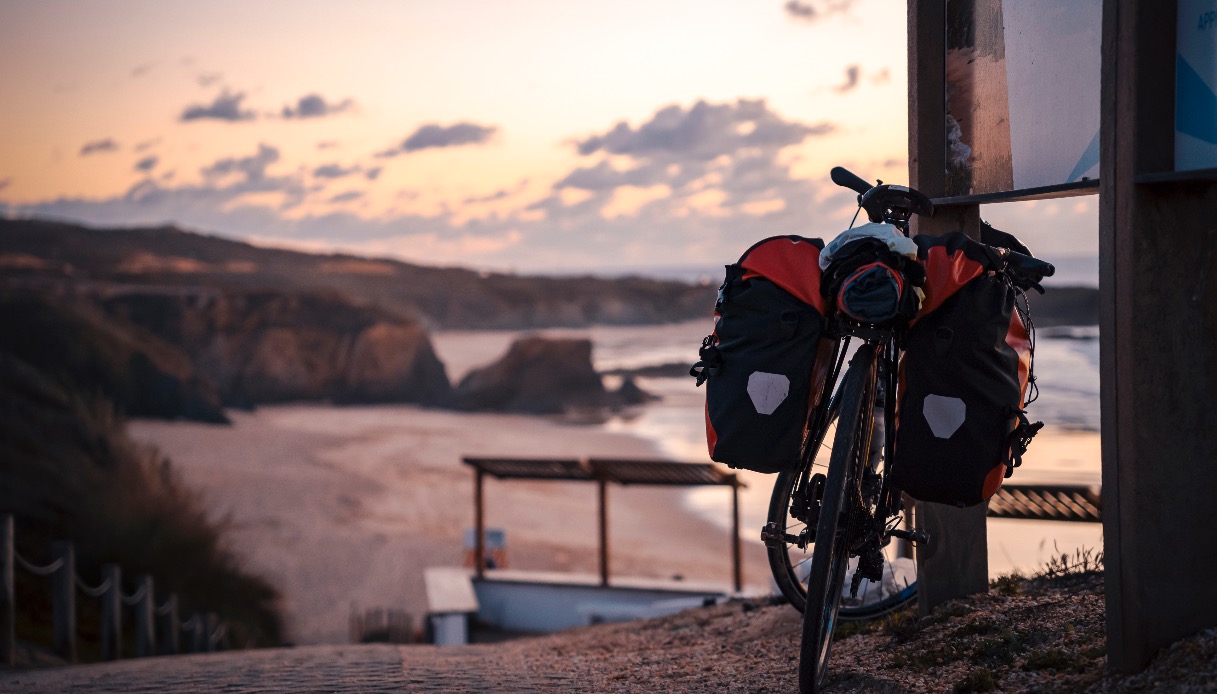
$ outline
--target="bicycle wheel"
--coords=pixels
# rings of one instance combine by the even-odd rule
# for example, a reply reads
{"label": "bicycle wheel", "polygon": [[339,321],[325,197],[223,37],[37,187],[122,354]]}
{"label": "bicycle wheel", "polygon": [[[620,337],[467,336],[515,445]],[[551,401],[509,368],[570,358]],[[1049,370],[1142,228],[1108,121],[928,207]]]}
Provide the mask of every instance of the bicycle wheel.
{"label": "bicycle wheel", "polygon": [[858,476],[866,462],[870,441],[875,385],[875,353],[871,347],[861,347],[853,358],[842,386],[838,422],[816,532],[816,539],[807,586],[806,608],[804,612],[799,671],[800,691],[806,693],[820,691],[824,681],[848,563],[849,545],[862,512]]}
{"label": "bicycle wheel", "polygon": [[[826,474],[836,432],[840,401],[839,393],[831,403],[827,426],[807,441],[803,468],[779,473],[772,492],[767,517],[767,531],[775,538],[768,543],[767,556],[776,585],[783,596],[800,612],[804,612],[806,601],[806,585],[815,543],[803,534],[808,529],[809,513],[808,490],[799,483],[807,476]],[[873,619],[903,607],[917,598],[917,567],[907,543],[896,541],[883,548],[883,578],[879,581],[862,580],[857,598],[845,596],[840,607],[839,618],[843,621]],[[856,569],[856,559],[850,562],[847,573]]]}

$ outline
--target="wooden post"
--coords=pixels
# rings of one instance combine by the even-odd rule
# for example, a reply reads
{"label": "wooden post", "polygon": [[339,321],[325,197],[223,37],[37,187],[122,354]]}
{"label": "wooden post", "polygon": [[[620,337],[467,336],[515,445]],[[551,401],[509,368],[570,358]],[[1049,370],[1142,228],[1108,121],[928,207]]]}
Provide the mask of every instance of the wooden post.
{"label": "wooden post", "polygon": [[1184,3],[1107,0],[1103,3],[1101,88],[1099,242],[1102,492],[1108,668],[1119,673],[1141,670],[1170,643],[1217,625],[1217,602],[1212,593],[1213,576],[1217,573],[1217,536],[1209,530],[1217,473],[1212,444],[1217,418],[1211,395],[1217,390],[1217,310],[1217,247],[1214,243],[1213,211],[1217,208],[1217,171],[1175,172],[1176,118],[1205,118],[1204,107],[1181,100],[1185,113],[1176,114],[1176,71],[1188,59],[1180,44],[1213,32],[1194,17],[1178,16]]}
{"label": "wooden post", "polygon": [[732,503],[732,527],[731,544],[734,592],[738,594],[742,592],[742,566],[740,532],[739,487],[738,478],[732,474],[731,479]]}
{"label": "wooden post", "polygon": [[218,651],[216,634],[219,624],[218,615],[214,612],[209,612],[205,615],[204,624],[205,643],[204,646],[206,652],[213,652]]}
{"label": "wooden post", "polygon": [[607,587],[609,582],[609,567],[608,534],[607,526],[608,522],[607,499],[607,481],[603,479],[598,479],[599,541],[600,571],[600,585]]}
{"label": "wooden post", "polygon": [[136,657],[147,657],[156,654],[156,639],[154,627],[154,582],[152,577],[148,575],[142,575],[139,579],[139,587],[135,590],[142,594],[134,607],[134,619],[136,642]]}
{"label": "wooden post", "polygon": [[[910,185],[932,198],[943,197],[946,192],[946,2],[942,0],[908,0],[908,27],[909,171]],[[917,551],[919,608],[923,615],[947,600],[988,590],[988,577],[985,503],[965,510],[936,504],[918,503],[916,512],[922,527],[930,533],[930,543]],[[962,231],[975,239],[979,237],[979,208],[976,204],[937,208],[931,219],[913,218],[912,235]]]}
{"label": "wooden post", "polygon": [[192,626],[191,653],[200,653],[205,652],[206,648],[207,633],[206,626],[206,618],[202,613],[194,612],[189,620]]}
{"label": "wooden post", "polygon": [[484,473],[480,468],[476,470],[475,481],[475,557],[476,577],[480,579],[484,578],[486,568],[484,514]]}
{"label": "wooden post", "polygon": [[171,592],[164,606],[158,609],[160,626],[159,627],[160,636],[157,642],[158,653],[162,655],[173,655],[181,653],[181,626],[178,608],[178,596]]}
{"label": "wooden post", "polygon": [[12,515],[6,514],[0,517],[0,665],[13,665],[15,661],[15,542],[14,519]]}
{"label": "wooden post", "polygon": [[116,660],[121,658],[122,622],[122,596],[121,567],[116,564],[107,564],[102,567],[102,582],[110,584],[101,596],[102,612],[101,655],[102,660]]}
{"label": "wooden post", "polygon": [[75,574],[74,547],[70,541],[57,541],[51,546],[54,558],[63,562],[53,576],[53,647],[55,653],[69,662],[74,663],[77,659],[75,597],[76,593]]}

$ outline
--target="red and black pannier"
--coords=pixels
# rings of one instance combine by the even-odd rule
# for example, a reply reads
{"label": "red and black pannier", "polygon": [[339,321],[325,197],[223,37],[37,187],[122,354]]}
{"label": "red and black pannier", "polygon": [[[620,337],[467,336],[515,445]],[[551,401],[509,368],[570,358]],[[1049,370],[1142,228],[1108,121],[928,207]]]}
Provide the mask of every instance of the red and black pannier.
{"label": "red and black pannier", "polygon": [[1033,329],[1010,279],[989,269],[994,267],[994,250],[957,232],[938,236],[918,236],[914,240],[926,272],[923,303],[908,332],[899,375],[897,422],[892,473],[895,484],[915,499],[960,506],[976,505],[990,498],[1019,462],[1029,440],[1042,424],[1030,424],[1025,415],[1028,387],[1032,383]]}
{"label": "red and black pannier", "polygon": [[690,372],[706,385],[706,430],[710,458],[733,467],[771,473],[797,466],[808,415],[819,389],[812,388],[828,304],[820,295],[821,273],[818,261],[824,242],[798,236],[780,236],[766,239],[749,248],[736,264],[729,265],[715,305],[715,331],[704,340],[699,361]]}

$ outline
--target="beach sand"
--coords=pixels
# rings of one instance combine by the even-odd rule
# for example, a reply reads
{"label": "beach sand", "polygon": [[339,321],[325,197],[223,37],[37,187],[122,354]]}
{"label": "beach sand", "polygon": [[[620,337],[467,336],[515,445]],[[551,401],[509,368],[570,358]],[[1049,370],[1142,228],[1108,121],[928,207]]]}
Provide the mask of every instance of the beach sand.
{"label": "beach sand", "polygon": [[[230,412],[232,426],[138,420],[128,427],[134,439],[155,445],[168,455],[185,484],[199,492],[213,519],[227,519],[229,544],[248,570],[266,577],[282,591],[288,638],[297,643],[338,643],[348,641],[351,610],[377,607],[405,609],[419,626],[427,607],[422,573],[428,566],[460,566],[464,560],[463,533],[474,525],[472,469],[460,463],[462,456],[663,458],[648,440],[540,417],[442,412],[407,406],[359,406],[291,405],[259,408],[256,412]],[[729,532],[684,508],[682,488],[609,487],[610,573],[617,576],[669,577],[678,574],[690,580],[720,582],[726,590],[731,578]],[[486,484],[486,524],[506,530],[508,563],[512,569],[594,573],[598,572],[597,493],[594,484],[488,480]],[[761,544],[745,543],[745,585],[755,591],[768,591],[769,573]],[[706,490],[721,494],[729,507],[729,490]]]}

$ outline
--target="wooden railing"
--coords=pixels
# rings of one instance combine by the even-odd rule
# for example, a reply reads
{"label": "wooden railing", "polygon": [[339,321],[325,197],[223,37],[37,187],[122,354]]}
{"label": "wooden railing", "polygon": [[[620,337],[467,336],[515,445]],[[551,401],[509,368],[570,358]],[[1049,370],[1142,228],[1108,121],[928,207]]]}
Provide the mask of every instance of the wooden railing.
{"label": "wooden railing", "polygon": [[[0,520],[0,664],[14,665],[16,654],[16,617],[15,570],[19,567],[32,575],[51,579],[53,638],[53,651],[69,662],[77,661],[77,591],[101,602],[101,631],[100,652],[102,660],[114,660],[122,657],[124,615],[129,607],[135,631],[135,656],[140,657],[188,652],[207,652],[224,649],[226,629],[214,613],[195,613],[184,622],[179,619],[177,594],[170,593],[158,606],[154,581],[151,576],[141,575],[135,580],[136,588],[130,595],[124,593],[121,567],[115,564],[102,565],[100,584],[92,587],[76,573],[74,545],[69,541],[52,542],[50,564],[38,565],[17,553],[15,543],[15,523],[12,515],[1,515]],[[183,645],[183,633],[188,636]]]}

